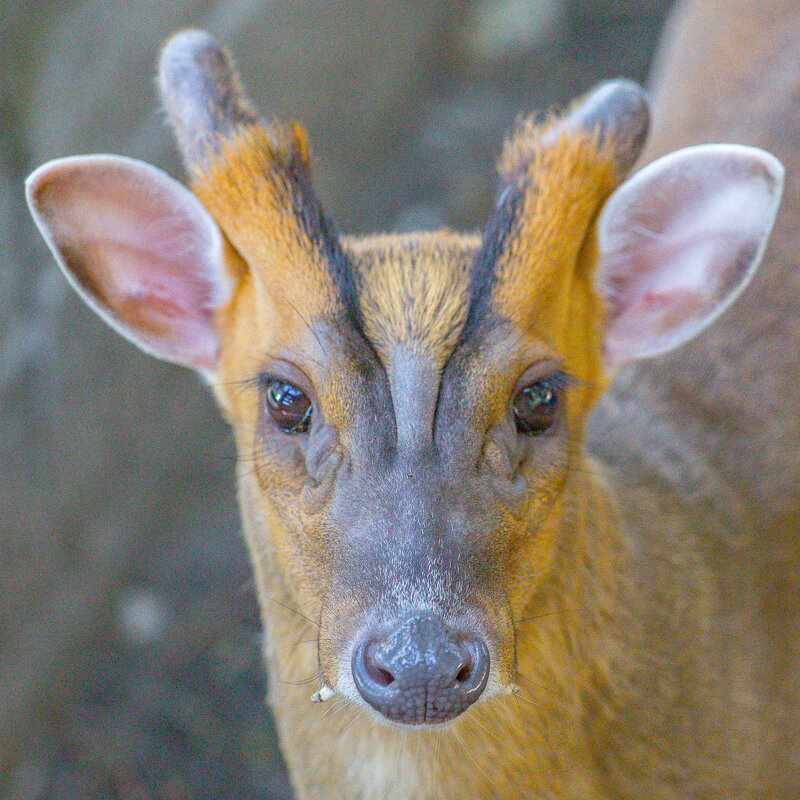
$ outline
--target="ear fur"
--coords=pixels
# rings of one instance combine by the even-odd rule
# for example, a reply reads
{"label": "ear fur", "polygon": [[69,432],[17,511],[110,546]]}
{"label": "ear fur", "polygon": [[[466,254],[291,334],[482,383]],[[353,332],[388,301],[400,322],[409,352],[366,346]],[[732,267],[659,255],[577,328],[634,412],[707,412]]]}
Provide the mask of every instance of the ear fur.
{"label": "ear fur", "polygon": [[605,354],[608,366],[667,352],[692,339],[734,301],[753,275],[759,263],[777,213],[783,182],[783,167],[773,156],[755,148],[733,145],[712,144],[687,148],[654,161],[623,184],[608,200],[598,220],[599,263],[594,284],[607,303]]}
{"label": "ear fur", "polygon": [[189,190],[163,172],[147,164],[119,156],[93,155],[54,160],[37,169],[26,181],[26,195],[32,215],[64,274],[83,300],[111,326],[150,355],[194,368],[208,375],[215,370],[219,344],[214,312],[229,300],[233,284],[224,266],[221,233],[208,212]]}

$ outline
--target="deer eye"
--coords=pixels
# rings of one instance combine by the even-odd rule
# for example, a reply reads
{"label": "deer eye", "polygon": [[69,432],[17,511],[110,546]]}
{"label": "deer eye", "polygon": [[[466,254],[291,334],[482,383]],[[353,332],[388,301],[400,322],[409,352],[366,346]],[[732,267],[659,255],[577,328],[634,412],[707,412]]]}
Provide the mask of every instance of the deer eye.
{"label": "deer eye", "polygon": [[561,391],[564,385],[561,375],[557,374],[536,381],[518,390],[513,399],[512,405],[516,426],[519,433],[527,435],[538,435],[548,430],[552,425],[557,415]]}
{"label": "deer eye", "polygon": [[266,406],[269,413],[276,425],[284,432],[292,434],[306,432],[310,425],[313,408],[311,401],[305,393],[295,385],[280,379],[267,378],[265,384]]}

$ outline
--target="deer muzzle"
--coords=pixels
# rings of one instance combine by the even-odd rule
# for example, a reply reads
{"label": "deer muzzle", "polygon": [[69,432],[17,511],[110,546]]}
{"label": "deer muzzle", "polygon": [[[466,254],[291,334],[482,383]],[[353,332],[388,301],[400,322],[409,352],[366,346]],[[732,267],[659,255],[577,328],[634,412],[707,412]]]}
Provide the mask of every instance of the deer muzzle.
{"label": "deer muzzle", "polygon": [[352,659],[352,674],[358,692],[369,705],[390,721],[406,725],[417,725],[443,723],[455,718],[476,701],[486,687],[489,675],[490,661],[487,646],[480,637],[452,630],[436,617],[423,613],[414,613],[383,637],[363,640],[355,649]]}

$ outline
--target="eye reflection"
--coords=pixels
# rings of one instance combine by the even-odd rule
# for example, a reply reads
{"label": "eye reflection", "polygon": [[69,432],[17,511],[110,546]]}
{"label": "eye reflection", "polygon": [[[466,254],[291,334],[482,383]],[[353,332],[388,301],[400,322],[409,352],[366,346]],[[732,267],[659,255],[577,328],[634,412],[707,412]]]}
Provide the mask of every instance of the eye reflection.
{"label": "eye reflection", "polygon": [[514,396],[512,403],[512,408],[517,429],[519,433],[533,436],[541,434],[551,428],[557,416],[561,395],[567,381],[567,376],[562,373],[556,373],[531,383],[518,390]]}
{"label": "eye reflection", "polygon": [[313,405],[307,395],[297,386],[284,380],[273,378],[265,378],[265,386],[266,406],[273,421],[284,433],[295,434],[304,433],[309,429],[313,410]]}

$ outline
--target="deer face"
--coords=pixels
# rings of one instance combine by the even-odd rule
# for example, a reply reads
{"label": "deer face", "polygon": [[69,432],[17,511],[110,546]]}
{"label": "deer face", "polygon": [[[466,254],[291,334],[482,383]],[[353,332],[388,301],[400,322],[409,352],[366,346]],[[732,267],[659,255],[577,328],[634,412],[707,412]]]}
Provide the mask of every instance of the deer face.
{"label": "deer face", "polygon": [[[428,723],[449,719],[478,697],[488,683],[493,691],[511,683],[514,669],[513,621],[550,571],[558,548],[559,498],[573,459],[578,456],[582,418],[601,381],[598,301],[591,287],[591,236],[587,264],[583,254],[591,220],[614,183],[615,163],[599,150],[596,134],[524,128],[507,147],[506,185],[485,239],[437,234],[337,242],[305,187],[304,142],[287,132],[283,151],[254,131],[235,137],[193,186],[245,263],[241,272],[248,276],[222,345],[217,387],[237,435],[248,518],[252,550],[277,558],[302,612],[320,623],[320,667],[324,682],[353,697],[361,696],[395,722]],[[569,206],[570,213],[557,220],[543,210]],[[525,159],[519,138],[530,139]]]}
{"label": "deer face", "polygon": [[442,233],[339,240],[310,188],[308,144],[298,127],[260,124],[242,96],[228,60],[210,36],[189,31],[173,39],[163,55],[161,79],[166,103],[192,175],[192,193],[152,168],[112,156],[69,159],[44,166],[29,180],[30,205],[59,262],[83,297],[119,330],[156,355],[198,368],[208,377],[237,438],[240,493],[245,531],[262,592],[272,591],[263,576],[276,572],[285,596],[319,627],[319,670],[325,689],[365,703],[389,722],[411,725],[443,723],[515,681],[515,622],[536,596],[550,591],[560,555],[573,544],[565,487],[581,463],[583,419],[605,383],[609,366],[676,347],[710,322],[745,284],[757,262],[777,206],[781,168],[767,154],[736,147],[695,148],[653,164],[610,196],[638,153],[647,127],[647,106],[640,89],[624,82],[602,86],[563,117],[540,127],[526,122],[511,136],[501,160],[501,189],[483,238]]}

